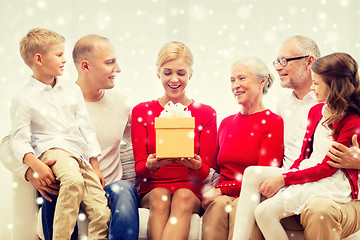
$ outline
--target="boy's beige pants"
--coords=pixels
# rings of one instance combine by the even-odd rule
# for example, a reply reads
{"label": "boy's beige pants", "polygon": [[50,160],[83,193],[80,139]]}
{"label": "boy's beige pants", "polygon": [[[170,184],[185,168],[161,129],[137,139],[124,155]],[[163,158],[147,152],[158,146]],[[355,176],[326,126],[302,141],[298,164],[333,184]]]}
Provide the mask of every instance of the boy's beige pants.
{"label": "boy's beige pants", "polygon": [[89,221],[88,234],[88,238],[98,240],[107,239],[108,227],[110,216],[110,211],[107,205],[107,199],[100,183],[99,179],[94,170],[82,161],[71,154],[61,149],[48,149],[39,159],[43,161],[50,160],[57,160],[55,164],[51,167],[56,177],[60,182],[60,188],[54,215],[53,230],[53,240],[69,240],[74,229],[78,215],[80,204],[88,216]]}

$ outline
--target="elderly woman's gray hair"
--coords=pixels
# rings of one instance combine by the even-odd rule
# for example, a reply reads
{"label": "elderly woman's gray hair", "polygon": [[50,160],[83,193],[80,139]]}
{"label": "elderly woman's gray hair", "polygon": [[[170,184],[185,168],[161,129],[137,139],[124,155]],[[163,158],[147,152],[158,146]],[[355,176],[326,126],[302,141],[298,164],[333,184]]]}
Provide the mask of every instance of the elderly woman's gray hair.
{"label": "elderly woman's gray hair", "polygon": [[260,81],[264,79],[265,81],[263,92],[264,94],[267,93],[268,89],[272,86],[274,78],[272,73],[270,71],[266,65],[260,58],[256,57],[248,57],[244,58],[241,58],[236,60],[233,64],[231,68],[233,70],[234,66],[240,64],[245,66],[251,69],[252,73],[258,77],[256,78]]}

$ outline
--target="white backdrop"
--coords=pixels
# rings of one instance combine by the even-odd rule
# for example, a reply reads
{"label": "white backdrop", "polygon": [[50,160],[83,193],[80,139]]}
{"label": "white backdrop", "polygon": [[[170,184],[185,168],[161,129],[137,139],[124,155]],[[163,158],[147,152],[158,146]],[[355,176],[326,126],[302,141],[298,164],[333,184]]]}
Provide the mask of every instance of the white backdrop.
{"label": "white backdrop", "polygon": [[[115,46],[122,72],[117,78],[117,89],[126,93],[133,104],[162,96],[162,88],[156,76],[155,62],[158,50],[167,41],[176,40],[185,42],[193,52],[195,58],[194,73],[187,90],[188,96],[195,100],[213,106],[218,114],[218,123],[227,115],[237,112],[239,108],[236,104],[230,91],[229,68],[234,58],[238,56],[250,56],[255,55],[261,57],[276,76],[275,84],[265,98],[265,105],[272,110],[279,95],[286,90],[279,88],[279,81],[271,63],[275,57],[282,41],[291,35],[300,34],[309,36],[317,42],[323,55],[338,51],[345,51],[360,61],[360,1],[342,0],[221,0],[96,0],[0,0],[0,113],[0,137],[6,136],[10,129],[10,121],[9,112],[10,100],[17,89],[26,83],[31,73],[20,57],[18,44],[21,38],[30,29],[36,27],[50,28],[66,37],[66,53],[67,61],[64,77],[72,81],[76,80],[76,74],[71,57],[72,46],[83,35],[93,33],[108,37]],[[0,183],[1,195],[0,204],[0,239],[10,239],[10,231],[12,183],[10,174],[0,163]],[[13,216],[15,219],[22,216]]]}

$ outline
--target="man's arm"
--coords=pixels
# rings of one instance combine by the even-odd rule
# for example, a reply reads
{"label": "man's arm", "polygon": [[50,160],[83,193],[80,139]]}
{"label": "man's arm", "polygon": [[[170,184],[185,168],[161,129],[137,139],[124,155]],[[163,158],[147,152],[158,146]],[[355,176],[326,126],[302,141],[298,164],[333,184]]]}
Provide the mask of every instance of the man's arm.
{"label": "man's arm", "polygon": [[[25,164],[22,163],[16,159],[11,149],[9,136],[6,136],[2,141],[0,147],[0,160],[6,168],[10,171],[15,175],[20,178],[30,182],[40,193],[44,198],[51,202],[53,200],[46,194],[48,193],[58,195],[59,184],[52,184],[45,187],[39,184],[38,180],[34,176],[34,171]],[[50,161],[43,162],[50,167],[57,161],[52,160]]]}
{"label": "man's arm", "polygon": [[342,144],[336,142],[335,141],[327,154],[327,156],[331,158],[333,160],[326,162],[331,166],[336,168],[355,169],[360,170],[360,152],[359,145],[357,139],[357,135],[355,134],[352,138],[352,145],[354,146],[348,147],[347,147]]}
{"label": "man's arm", "polygon": [[[30,168],[28,168],[25,174],[25,179],[31,183],[39,192],[44,198],[50,202],[52,202],[52,199],[48,196],[47,192],[48,193],[55,195],[58,195],[59,193],[60,186],[56,183],[51,183],[50,185],[44,186],[41,185],[38,180],[34,175],[34,171]],[[48,160],[43,162],[44,163],[49,167],[56,163],[56,160]]]}

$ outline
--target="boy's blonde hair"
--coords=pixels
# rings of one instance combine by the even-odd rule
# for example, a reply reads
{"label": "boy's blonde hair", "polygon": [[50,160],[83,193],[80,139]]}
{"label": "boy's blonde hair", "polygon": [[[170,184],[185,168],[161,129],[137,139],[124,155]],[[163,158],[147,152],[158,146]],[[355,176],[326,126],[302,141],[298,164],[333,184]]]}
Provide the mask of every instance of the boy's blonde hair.
{"label": "boy's blonde hair", "polygon": [[50,47],[54,44],[65,42],[65,38],[61,35],[53,31],[46,29],[38,28],[34,28],[29,31],[22,39],[20,42],[20,54],[22,58],[26,65],[28,65],[31,69],[33,62],[33,56],[37,53],[46,54]]}

